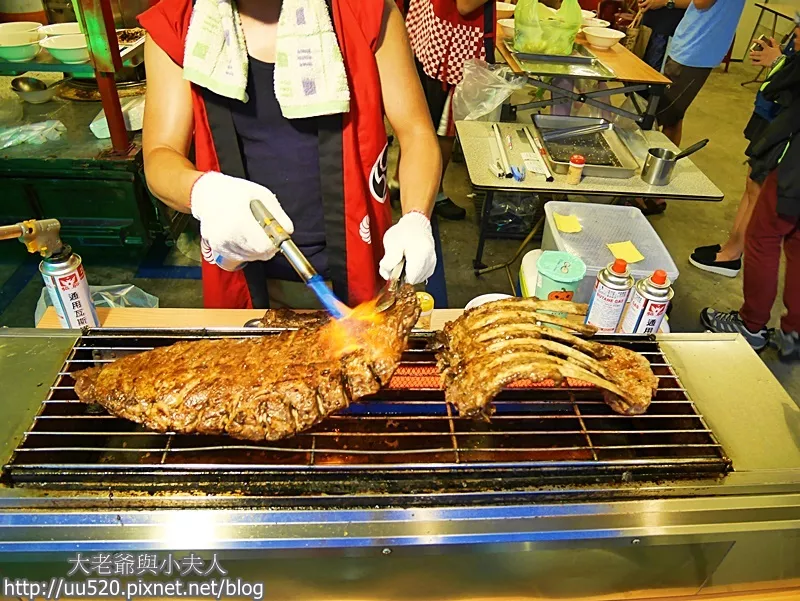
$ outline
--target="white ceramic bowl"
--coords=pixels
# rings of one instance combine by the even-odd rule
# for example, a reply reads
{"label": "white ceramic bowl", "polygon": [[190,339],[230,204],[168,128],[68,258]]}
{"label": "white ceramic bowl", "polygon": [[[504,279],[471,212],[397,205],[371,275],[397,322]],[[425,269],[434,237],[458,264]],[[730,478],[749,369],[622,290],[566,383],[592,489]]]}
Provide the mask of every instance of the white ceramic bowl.
{"label": "white ceramic bowl", "polygon": [[585,27],[583,32],[588,42],[592,47],[600,49],[607,49],[612,47],[625,37],[624,33],[610,28],[594,27]]}
{"label": "white ceramic bowl", "polygon": [[583,27],[593,27],[606,28],[610,26],[610,24],[608,21],[596,18],[584,18],[583,23],[582,22]]}
{"label": "white ceramic bowl", "polygon": [[513,40],[515,34],[515,30],[514,19],[512,18],[510,19],[503,19],[496,21],[500,27],[505,37]]}
{"label": "white ceramic bowl", "polygon": [[17,32],[6,33],[0,32],[0,59],[11,62],[27,62],[32,60],[40,51],[39,44],[40,35],[35,31]]}
{"label": "white ceramic bowl", "polygon": [[471,309],[490,302],[504,299],[508,298],[512,298],[512,296],[507,294],[497,293],[491,293],[489,294],[485,294],[474,298],[465,306],[465,310]]}
{"label": "white ceramic bowl", "polygon": [[54,86],[44,90],[31,91],[25,92],[14,90],[18,97],[24,101],[33,104],[42,104],[49,101],[54,97],[58,90],[58,86]]}
{"label": "white ceramic bowl", "polygon": [[582,10],[581,11],[583,19],[587,19],[594,18],[596,15],[596,11]]}
{"label": "white ceramic bowl", "polygon": [[84,34],[77,34],[75,35],[63,35],[46,38],[40,41],[40,45],[44,48],[57,60],[66,64],[80,64],[89,61],[89,52]]}
{"label": "white ceramic bowl", "polygon": [[506,2],[501,2],[497,1],[496,4],[496,17],[498,20],[502,19],[513,18],[516,5]]}
{"label": "white ceramic bowl", "polygon": [[0,33],[25,32],[36,31],[43,24],[36,22],[30,22],[24,21],[22,22],[14,22],[0,23]]}
{"label": "white ceramic bowl", "polygon": [[61,23],[42,26],[38,28],[38,31],[46,36],[74,35],[81,34],[80,25],[76,22],[70,22],[66,23]]}

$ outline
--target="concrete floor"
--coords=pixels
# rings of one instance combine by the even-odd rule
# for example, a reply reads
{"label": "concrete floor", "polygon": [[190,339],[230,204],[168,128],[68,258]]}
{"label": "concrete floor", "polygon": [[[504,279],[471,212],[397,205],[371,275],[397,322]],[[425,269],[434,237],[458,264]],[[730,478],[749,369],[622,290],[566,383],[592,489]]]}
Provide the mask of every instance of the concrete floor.
{"label": "concrete floor", "polygon": [[[724,193],[726,199],[722,203],[671,202],[665,214],[650,219],[680,269],[671,319],[672,330],[679,332],[701,331],[698,316],[701,309],[709,305],[724,309],[737,309],[741,303],[741,277],[730,279],[701,272],[688,264],[688,257],[695,246],[723,242],[744,188],[746,169],[743,163],[743,152],[746,144],[741,132],[751,113],[756,86],[741,87],[739,83],[753,77],[753,68],[733,63],[729,73],[714,72],[687,115],[684,132],[684,147],[707,136],[712,139],[707,148],[692,158]],[[464,164],[453,163],[448,170],[445,183],[446,191],[454,201],[467,209],[468,215],[465,221],[441,223],[445,267],[450,306],[461,307],[474,296],[489,292],[508,292],[509,284],[502,270],[476,279],[472,270],[477,234],[477,216]],[[161,280],[136,278],[137,264],[131,261],[115,261],[111,266],[103,256],[84,256],[91,285],[132,283],[159,297],[161,307],[201,307],[200,281],[196,280]],[[0,326],[33,326],[35,306],[42,286],[38,276],[31,279],[0,317]],[[800,405],[800,364],[786,365],[780,363],[772,349],[762,353],[762,358],[794,399]],[[519,241],[488,241],[484,257],[486,264],[502,262],[512,255]],[[0,265],[0,285],[12,276],[23,255],[10,256],[4,251]],[[168,261],[178,264],[192,264],[192,240],[172,251]],[[783,309],[779,301],[773,313],[774,325]]]}

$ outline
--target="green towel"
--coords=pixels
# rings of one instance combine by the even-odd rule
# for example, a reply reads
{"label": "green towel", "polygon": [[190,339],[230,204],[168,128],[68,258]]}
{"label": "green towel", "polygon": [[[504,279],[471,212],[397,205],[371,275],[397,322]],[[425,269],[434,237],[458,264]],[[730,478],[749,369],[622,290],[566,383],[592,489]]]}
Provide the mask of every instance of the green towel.
{"label": "green towel", "polygon": [[[283,115],[291,119],[348,112],[350,96],[343,59],[325,0],[283,0],[277,31],[275,74],[275,93]],[[246,43],[237,9],[233,0],[196,0],[187,36],[184,58],[184,78],[223,96],[244,102],[248,101],[246,92],[248,63]]]}

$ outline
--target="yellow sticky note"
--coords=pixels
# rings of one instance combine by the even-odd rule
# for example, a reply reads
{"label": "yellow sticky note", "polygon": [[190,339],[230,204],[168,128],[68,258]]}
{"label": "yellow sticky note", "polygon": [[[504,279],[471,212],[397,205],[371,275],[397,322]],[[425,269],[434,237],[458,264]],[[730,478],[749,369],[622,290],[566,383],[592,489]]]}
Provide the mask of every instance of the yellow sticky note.
{"label": "yellow sticky note", "polygon": [[574,215],[562,215],[555,212],[554,217],[557,229],[562,232],[567,233],[577,233],[583,230],[578,218]]}
{"label": "yellow sticky note", "polygon": [[625,241],[623,242],[607,244],[614,257],[619,259],[623,259],[629,263],[635,263],[641,261],[645,258],[639,251],[631,241]]}

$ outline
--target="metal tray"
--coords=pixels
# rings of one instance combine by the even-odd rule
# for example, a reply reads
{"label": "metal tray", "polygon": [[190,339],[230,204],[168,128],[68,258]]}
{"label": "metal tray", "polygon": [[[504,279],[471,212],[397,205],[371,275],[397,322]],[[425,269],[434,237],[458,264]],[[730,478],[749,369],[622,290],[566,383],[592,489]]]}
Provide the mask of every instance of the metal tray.
{"label": "metal tray", "polygon": [[557,63],[592,64],[597,60],[596,56],[588,49],[578,44],[574,44],[572,54],[568,55],[554,55],[531,53],[525,53],[516,51],[511,45],[507,43],[510,51],[514,53],[518,60],[533,61],[533,62],[540,61]]}
{"label": "metal tray", "polygon": [[519,64],[521,69],[532,75],[571,77],[575,78],[586,77],[598,80],[614,79],[616,75],[611,69],[604,64],[587,48],[578,44],[574,45],[573,53],[567,56],[534,54],[521,53],[515,50],[512,42],[505,40],[503,42],[508,50],[512,54]]}
{"label": "metal tray", "polygon": [[[619,135],[613,123],[610,128],[604,131],[593,135],[601,137],[605,144],[619,162],[619,166],[591,164],[588,158],[583,172],[585,176],[627,179],[634,176],[638,169],[638,163]],[[537,114],[533,116],[533,123],[539,132],[556,129],[599,124],[605,121],[600,118],[574,117],[567,117]],[[563,144],[563,142],[544,142],[540,134],[539,138],[545,151],[544,155],[553,173],[566,174],[569,168],[569,161],[559,160],[550,155],[553,144]],[[575,145],[574,151],[578,153],[582,151],[580,145]]]}

